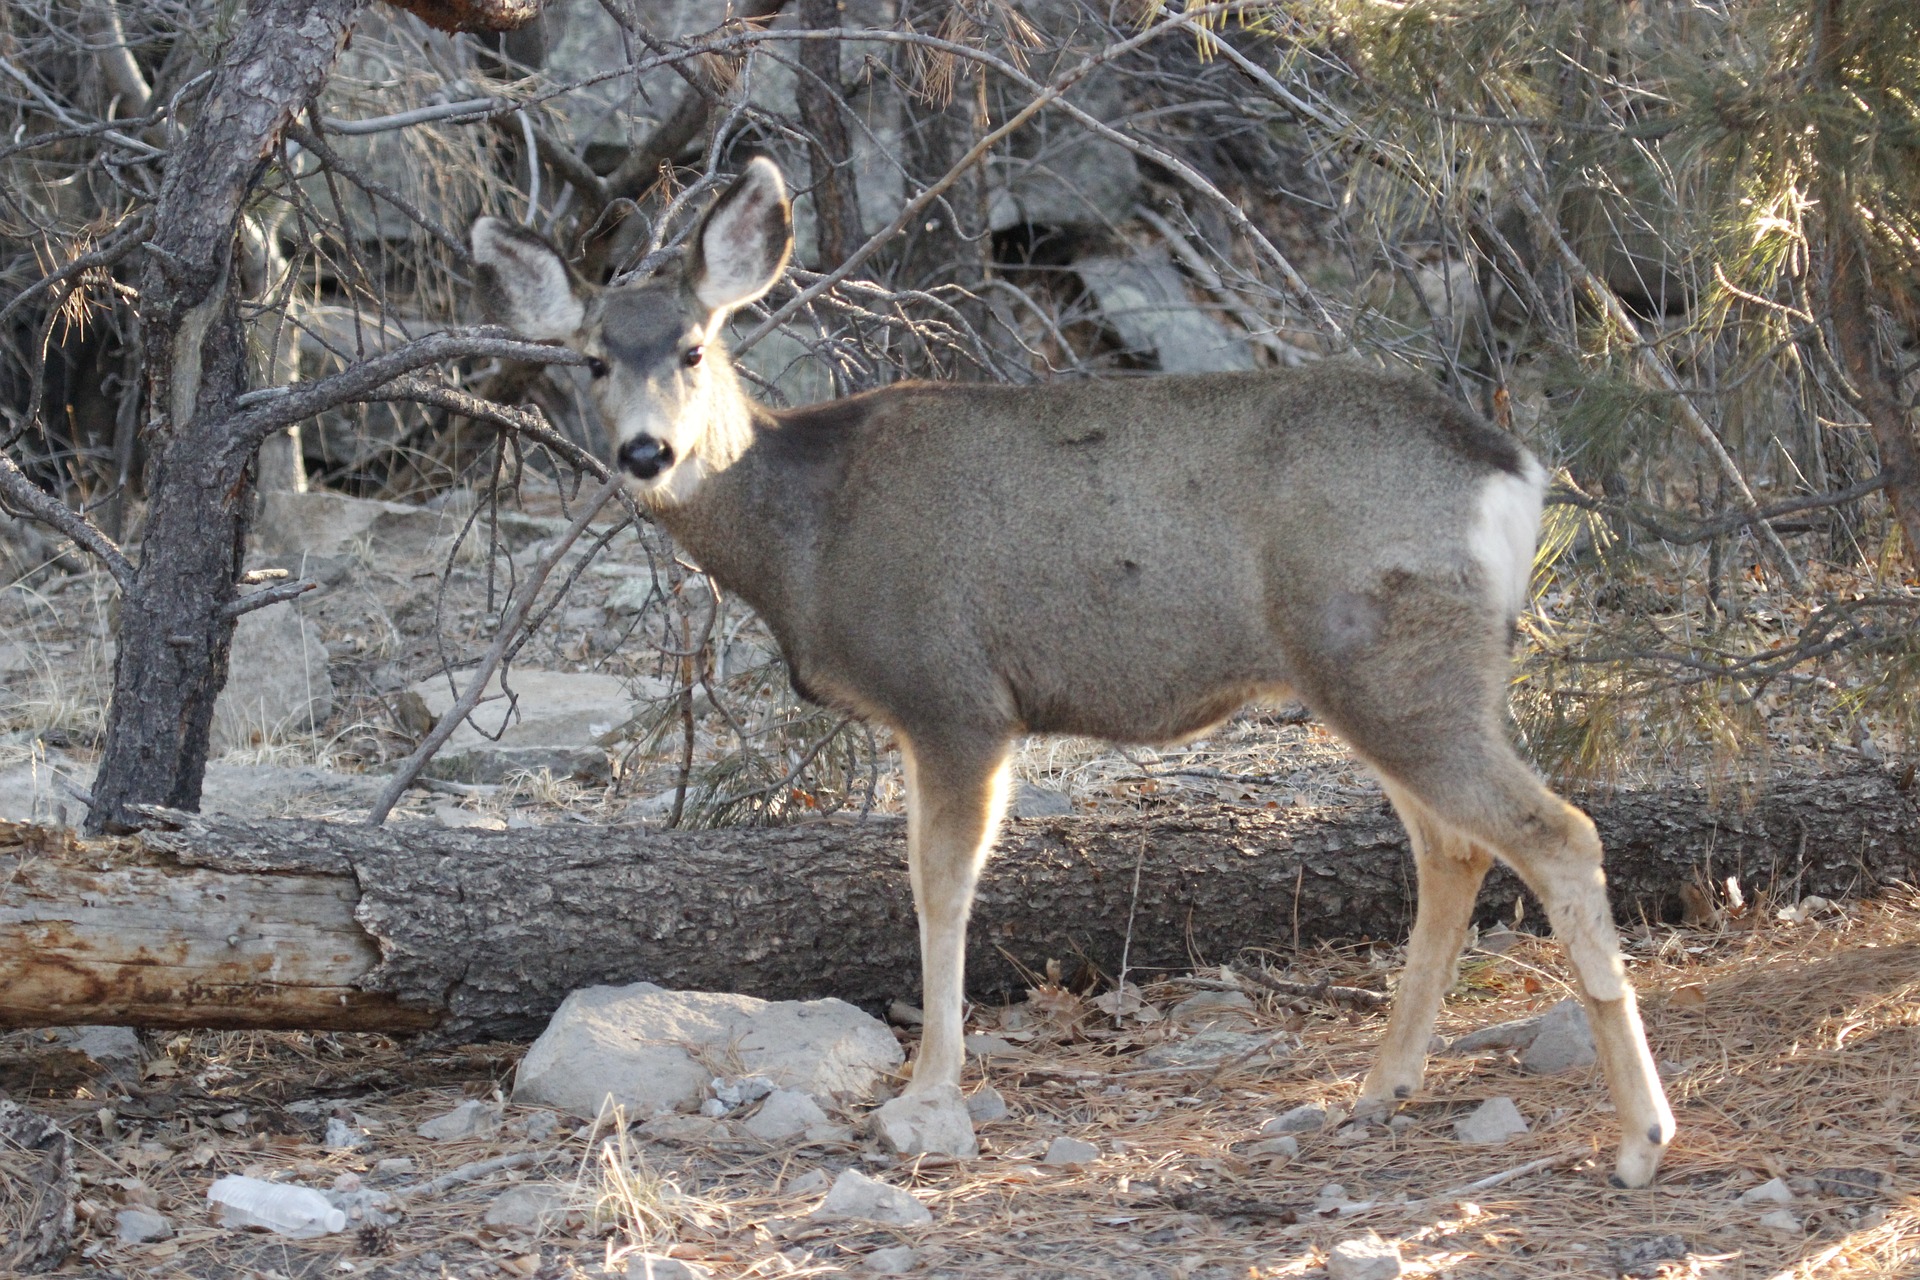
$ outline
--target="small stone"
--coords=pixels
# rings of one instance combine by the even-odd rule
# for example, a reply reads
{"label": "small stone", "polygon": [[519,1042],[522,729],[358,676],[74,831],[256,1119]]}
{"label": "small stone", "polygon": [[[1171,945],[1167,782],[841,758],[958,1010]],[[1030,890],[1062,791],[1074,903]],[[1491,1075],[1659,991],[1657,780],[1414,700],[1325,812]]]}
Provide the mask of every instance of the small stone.
{"label": "small stone", "polygon": [[654,1254],[639,1254],[628,1258],[625,1269],[626,1280],[709,1280],[710,1273],[704,1268],[680,1259]]}
{"label": "small stone", "polygon": [[923,1226],[932,1223],[932,1214],[911,1192],[874,1180],[854,1168],[842,1172],[833,1183],[819,1212],[822,1217],[853,1219],[898,1226]]}
{"label": "small stone", "polygon": [[638,1127],[637,1132],[648,1141],[687,1144],[699,1144],[711,1141],[723,1131],[722,1123],[703,1115],[686,1115],[667,1113],[652,1117]]}
{"label": "small stone", "polygon": [[1592,1066],[1597,1059],[1596,1048],[1584,1007],[1576,999],[1566,999],[1555,1005],[1538,1019],[1536,1033],[1522,1056],[1522,1070],[1535,1074],[1556,1074]]}
{"label": "small stone", "polygon": [[1279,1037],[1215,1027],[1200,1030],[1191,1036],[1158,1045],[1140,1055],[1139,1061],[1143,1066],[1159,1068],[1210,1065],[1239,1059],[1254,1063],[1286,1055],[1286,1047]]}
{"label": "small stone", "polygon": [[140,1244],[168,1239],[174,1234],[169,1219],[149,1208],[136,1206],[121,1209],[116,1214],[116,1237],[121,1244]]}
{"label": "small stone", "polygon": [[718,1120],[725,1117],[730,1111],[729,1106],[723,1101],[717,1098],[710,1098],[702,1101],[698,1109],[698,1114],[705,1118]]}
{"label": "small stone", "polygon": [[999,1036],[988,1034],[970,1034],[964,1037],[965,1052],[970,1057],[985,1059],[1008,1058],[1018,1055],[1021,1051],[1009,1041]]}
{"label": "small stone", "polygon": [[1042,1160],[1043,1164],[1053,1167],[1078,1167],[1094,1162],[1099,1156],[1098,1147],[1091,1143],[1063,1135],[1053,1139]]}
{"label": "small stone", "polygon": [[524,1130],[526,1138],[530,1143],[543,1144],[551,1139],[559,1127],[560,1119],[557,1113],[549,1110],[536,1110],[525,1119]]}
{"label": "small stone", "polygon": [[1016,787],[1009,809],[1010,816],[1017,819],[1033,819],[1060,816],[1070,816],[1073,811],[1071,798],[1065,792],[1021,782]]}
{"label": "small stone", "polygon": [[768,1097],[778,1087],[774,1081],[763,1075],[715,1078],[710,1084],[714,1099],[722,1103],[725,1110],[731,1110]]}
{"label": "small stone", "polygon": [[1685,1240],[1676,1233],[1616,1243],[1612,1248],[1613,1258],[1618,1271],[1627,1272],[1655,1262],[1685,1258],[1688,1251]]}
{"label": "small stone", "polygon": [[1869,1199],[1880,1193],[1884,1179],[1882,1173],[1873,1169],[1849,1167],[1824,1169],[1815,1173],[1814,1180],[1819,1191],[1849,1199]]}
{"label": "small stone", "polygon": [[416,1168],[416,1162],[411,1157],[394,1157],[379,1160],[374,1167],[374,1172],[384,1176],[402,1176],[414,1174]]}
{"label": "small stone", "polygon": [[484,1225],[499,1232],[534,1233],[549,1219],[564,1211],[565,1196],[558,1188],[534,1184],[514,1187],[498,1194],[489,1205],[483,1217]]}
{"label": "small stone", "polygon": [[1790,1211],[1785,1209],[1774,1209],[1760,1216],[1758,1220],[1759,1225],[1768,1229],[1794,1235],[1803,1234],[1804,1228],[1800,1219]]}
{"label": "small stone", "polygon": [[1412,1129],[1417,1127],[1420,1122],[1415,1116],[1404,1114],[1396,1114],[1387,1121],[1387,1128],[1397,1135],[1403,1134]]}
{"label": "small stone", "polygon": [[1506,1142],[1509,1138],[1528,1132],[1528,1126],[1510,1097],[1501,1096],[1489,1099],[1468,1115],[1455,1121],[1455,1134],[1461,1142],[1478,1145],[1496,1145]]}
{"label": "small stone", "polygon": [[1504,926],[1497,926],[1480,934],[1474,950],[1489,954],[1499,955],[1508,952],[1521,941],[1523,935]]}
{"label": "small stone", "polygon": [[1009,1114],[1009,1109],[1003,1097],[997,1089],[990,1085],[983,1085],[966,1099],[966,1106],[970,1119],[977,1125],[990,1123],[1006,1118]]}
{"label": "small stone", "polygon": [[915,1251],[911,1247],[902,1245],[875,1250],[867,1255],[862,1265],[864,1270],[879,1275],[904,1275],[912,1270],[917,1259]]}
{"label": "small stone", "polygon": [[339,1117],[331,1117],[327,1123],[321,1145],[327,1149],[340,1151],[353,1150],[367,1145],[371,1141],[367,1131]]}
{"label": "small stone", "polygon": [[1327,1123],[1328,1113],[1324,1108],[1308,1104],[1296,1107],[1265,1122],[1260,1131],[1262,1135],[1275,1135],[1317,1132]]}
{"label": "small stone", "polygon": [[827,1113],[805,1093],[797,1090],[779,1089],[767,1094],[758,1111],[741,1125],[749,1135],[764,1142],[782,1142],[805,1134],[813,1127],[829,1123]]}
{"label": "small stone", "polygon": [[1246,1155],[1253,1158],[1280,1159],[1290,1161],[1299,1157],[1300,1149],[1298,1139],[1290,1135],[1256,1141],[1246,1149]]}
{"label": "small stone", "polygon": [[1783,1205],[1792,1203],[1796,1197],[1783,1178],[1776,1177],[1745,1191],[1738,1197],[1738,1203],[1745,1205],[1758,1205],[1762,1204]]}
{"label": "small stone", "polygon": [[808,1197],[824,1193],[830,1187],[830,1179],[823,1169],[810,1169],[789,1181],[783,1190],[785,1194],[798,1197]]}
{"label": "small stone", "polygon": [[436,821],[443,828],[455,830],[502,831],[507,830],[507,823],[504,818],[497,815],[483,813],[450,803],[435,805],[433,812]]}
{"label": "small stone", "polygon": [[1331,1280],[1396,1280],[1404,1273],[1397,1244],[1370,1233],[1366,1236],[1339,1242],[1327,1254],[1327,1273]]}
{"label": "small stone", "polygon": [[885,1148],[898,1154],[944,1154],[971,1160],[980,1153],[966,1104],[957,1085],[945,1084],[918,1093],[902,1095],[879,1107],[869,1119],[870,1127]]}
{"label": "small stone", "polygon": [[418,1136],[433,1141],[454,1141],[492,1135],[500,1128],[502,1117],[500,1108],[481,1099],[469,1099],[449,1112],[422,1123],[415,1129]]}
{"label": "small stone", "polygon": [[1187,1025],[1205,1025],[1246,1026],[1251,1024],[1256,1006],[1250,997],[1239,991],[1210,991],[1195,994],[1175,1005],[1169,1015],[1175,1022]]}

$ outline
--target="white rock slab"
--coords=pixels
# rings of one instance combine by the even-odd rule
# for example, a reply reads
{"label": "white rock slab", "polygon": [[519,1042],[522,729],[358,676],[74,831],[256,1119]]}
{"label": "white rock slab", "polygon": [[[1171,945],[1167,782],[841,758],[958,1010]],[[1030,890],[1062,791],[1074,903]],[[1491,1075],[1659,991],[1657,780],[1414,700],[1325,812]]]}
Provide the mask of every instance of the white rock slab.
{"label": "white rock slab", "polygon": [[1455,1132],[1460,1141],[1476,1145],[1499,1145],[1514,1137],[1528,1132],[1528,1126],[1510,1097],[1500,1096],[1486,1100],[1470,1114],[1455,1121]]}
{"label": "white rock slab", "polygon": [[837,1177],[816,1217],[852,1219],[898,1226],[923,1226],[932,1223],[932,1213],[912,1193],[871,1178],[850,1167]]}
{"label": "white rock slab", "polygon": [[891,1032],[879,1021],[840,1000],[768,1002],[736,994],[668,991],[649,982],[622,987],[593,987],[574,992],[565,1001],[520,1064],[513,1096],[516,1103],[543,1106],[592,1119],[608,1101],[639,1117],[662,1111],[690,1111],[698,1107],[713,1073],[695,1055],[737,1059],[747,1074],[765,1075],[781,1087],[801,1090],[823,1105],[839,1097],[869,1098],[882,1076],[898,1068],[905,1059]]}
{"label": "white rock slab", "polygon": [[968,1159],[979,1156],[979,1148],[966,1102],[957,1085],[947,1084],[929,1090],[893,1098],[874,1112],[869,1121],[872,1131],[886,1149],[901,1154],[943,1154]]}

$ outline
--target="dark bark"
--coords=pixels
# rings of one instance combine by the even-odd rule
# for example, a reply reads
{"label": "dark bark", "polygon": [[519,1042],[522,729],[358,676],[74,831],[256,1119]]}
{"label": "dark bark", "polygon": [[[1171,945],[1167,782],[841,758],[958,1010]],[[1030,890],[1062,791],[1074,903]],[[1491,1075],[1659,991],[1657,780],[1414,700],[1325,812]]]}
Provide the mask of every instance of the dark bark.
{"label": "dark bark", "polygon": [[105,746],[87,826],[96,832],[126,824],[133,804],[154,803],[197,809],[215,700],[225,682],[233,621],[224,608],[234,597],[253,501],[251,466],[222,467],[247,373],[246,345],[232,280],[240,220],[247,199],[288,121],[319,91],[362,0],[257,0],[216,69],[199,117],[171,155],[152,221],[153,232],[140,282],[140,308],[152,419],[148,426],[150,507],[141,562],[123,605]]}
{"label": "dark bark", "polygon": [[[797,55],[801,70],[797,88],[797,106],[810,139],[811,192],[816,216],[816,269],[831,273],[855,253],[865,240],[844,112],[838,39],[801,41]],[[840,0],[799,0],[797,17],[802,28],[829,30],[840,27]]]}
{"label": "dark bark", "polygon": [[[28,828],[0,829],[0,1025],[107,1022],[171,1025],[420,1028],[460,1037],[530,1035],[573,988],[646,979],[674,988],[734,990],[771,998],[836,995],[872,1008],[918,988],[917,939],[898,821],[680,833],[574,826],[491,833],[302,822],[183,819],[180,829],[79,848]],[[984,880],[971,934],[969,988],[978,999],[1015,992],[1050,959],[1116,971],[1132,917],[1130,961],[1137,972],[1232,960],[1244,949],[1360,937],[1399,941],[1411,921],[1413,873],[1403,831],[1382,801],[1322,815],[1216,807],[1121,820],[1074,818],[1012,823]],[[1920,812],[1878,768],[1776,781],[1748,805],[1686,785],[1587,800],[1607,844],[1614,905],[1623,921],[1678,917],[1683,887],[1738,876],[1749,897],[1862,894],[1920,877]],[[1485,918],[1510,918],[1518,884],[1499,871],[1481,895]]]}

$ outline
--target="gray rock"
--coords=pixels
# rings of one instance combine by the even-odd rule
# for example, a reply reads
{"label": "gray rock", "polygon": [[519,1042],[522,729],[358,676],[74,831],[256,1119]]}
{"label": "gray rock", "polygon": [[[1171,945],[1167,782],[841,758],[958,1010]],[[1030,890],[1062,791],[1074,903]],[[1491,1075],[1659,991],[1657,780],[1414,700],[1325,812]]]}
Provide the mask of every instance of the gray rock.
{"label": "gray rock", "polygon": [[778,1087],[772,1080],[760,1075],[715,1078],[710,1084],[714,1099],[730,1110],[758,1101],[774,1093]]}
{"label": "gray rock", "polygon": [[1244,993],[1236,991],[1210,991],[1197,993],[1180,1002],[1169,1011],[1169,1016],[1177,1023],[1184,1025],[1212,1025],[1245,1026],[1250,1024],[1256,1008],[1254,1001]]}
{"label": "gray rock", "polygon": [[1008,1058],[1017,1056],[1023,1051],[1009,1041],[996,1035],[975,1033],[964,1036],[964,1046],[967,1056],[985,1059]]}
{"label": "gray rock", "polygon": [[791,1089],[778,1089],[767,1095],[759,1110],[741,1125],[750,1136],[766,1142],[786,1141],[804,1135],[811,1129],[829,1123],[827,1113],[806,1093]]}
{"label": "gray rock", "polygon": [[1397,1245],[1370,1232],[1367,1236],[1342,1241],[1328,1251],[1327,1272],[1330,1280],[1397,1280],[1404,1272]]}
{"label": "gray rock", "polygon": [[608,1099],[638,1116],[697,1107],[712,1076],[696,1055],[704,1053],[734,1056],[745,1069],[829,1104],[837,1095],[867,1098],[881,1077],[901,1065],[905,1058],[891,1032],[878,1020],[839,1000],[769,1002],[734,994],[667,991],[647,982],[624,987],[592,987],[571,993],[520,1063],[513,1100],[592,1119]]}
{"label": "gray rock", "polygon": [[1488,1099],[1470,1114],[1455,1121],[1455,1131],[1459,1141],[1476,1145],[1498,1145],[1515,1136],[1528,1132],[1528,1126],[1510,1097],[1501,1096]]}
{"label": "gray rock", "polygon": [[915,1250],[909,1246],[901,1245],[875,1250],[867,1254],[861,1265],[865,1271],[880,1275],[903,1275],[909,1273],[916,1264],[917,1258]]}
{"label": "gray rock", "polygon": [[1072,815],[1073,809],[1070,797],[1063,791],[1037,786],[1023,781],[1017,784],[1009,808],[1010,816],[1019,819],[1035,819]]}
{"label": "gray rock", "polygon": [[1095,1145],[1086,1141],[1063,1135],[1053,1139],[1042,1159],[1043,1164],[1054,1167],[1076,1167],[1091,1163],[1099,1158],[1099,1150]]}
{"label": "gray rock", "polygon": [[1597,1059],[1597,1051],[1584,1007],[1577,999],[1566,999],[1555,1005],[1538,1019],[1536,1030],[1521,1059],[1522,1068],[1532,1074],[1556,1074],[1592,1066]]}
{"label": "gray rock", "polygon": [[1189,295],[1183,278],[1163,249],[1152,249],[1128,257],[1090,256],[1075,260],[1074,269],[1096,301],[1127,352],[1155,359],[1162,371],[1174,373],[1252,370],[1255,364],[1247,336],[1233,332]]}
{"label": "gray rock", "polygon": [[692,1263],[662,1255],[644,1253],[629,1257],[626,1262],[624,1274],[627,1280],[710,1280],[710,1271]]}
{"label": "gray rock", "polygon": [[321,1145],[328,1150],[343,1151],[353,1150],[368,1145],[370,1141],[369,1132],[338,1116],[330,1117],[327,1123]]}
{"label": "gray rock", "polygon": [[1292,1160],[1298,1158],[1300,1151],[1298,1139],[1290,1134],[1277,1137],[1264,1139],[1253,1143],[1245,1149],[1245,1154],[1252,1158]]}
{"label": "gray rock", "polygon": [[1473,949],[1479,952],[1496,955],[1504,954],[1509,951],[1526,936],[1504,926],[1496,926],[1480,934]]}
{"label": "gray rock", "polygon": [[1675,1233],[1614,1243],[1611,1251],[1616,1268],[1622,1273],[1646,1266],[1651,1263],[1684,1258],[1688,1251],[1685,1240]]}
{"label": "gray rock", "polygon": [[121,1209],[116,1214],[116,1239],[123,1244],[139,1244],[169,1239],[174,1233],[169,1219],[147,1207],[135,1206]]}
{"label": "gray rock", "polygon": [[1783,1178],[1776,1177],[1756,1186],[1748,1189],[1739,1196],[1737,1202],[1742,1205],[1784,1205],[1792,1203],[1796,1197]]}
{"label": "gray rock", "polygon": [[901,1154],[941,1154],[970,1159],[980,1154],[966,1102],[957,1085],[943,1084],[922,1092],[902,1095],[883,1104],[868,1120],[873,1133],[888,1150]]}
{"label": "gray rock", "polygon": [[1822,1169],[1814,1174],[1814,1182],[1819,1191],[1849,1199],[1868,1199],[1877,1196],[1885,1185],[1885,1175],[1878,1170],[1854,1167]]}
{"label": "gray rock", "polygon": [[[491,679],[483,702],[449,738],[427,772],[442,780],[472,783],[498,783],[517,773],[536,773],[543,769],[564,777],[578,773],[595,774],[605,768],[606,752],[596,741],[626,720],[635,697],[627,681],[609,675],[514,669],[506,681],[517,701],[512,705],[499,693],[498,675]],[[429,679],[412,686],[436,720],[450,711],[456,698],[445,679]]]}
{"label": "gray rock", "polygon": [[539,1184],[528,1184],[510,1188],[496,1196],[485,1211],[483,1222],[488,1227],[501,1232],[535,1233],[548,1222],[564,1214],[567,1201],[566,1193],[559,1187]]}
{"label": "gray rock", "polygon": [[1804,1224],[1794,1213],[1785,1209],[1774,1209],[1760,1216],[1758,1222],[1760,1226],[1791,1235],[1799,1235],[1804,1233]]}
{"label": "gray rock", "polygon": [[385,780],[379,776],[338,774],[315,768],[209,763],[202,795],[202,811],[259,817],[333,816],[344,810],[367,809],[377,796]]}
{"label": "gray rock", "polygon": [[81,1053],[93,1062],[115,1074],[137,1073],[147,1059],[147,1054],[135,1030],[129,1027],[98,1025],[85,1025],[50,1029],[48,1033],[33,1033],[41,1042],[50,1046]]}
{"label": "gray rock", "polygon": [[984,1085],[966,1098],[966,1105],[969,1117],[976,1125],[990,1123],[1006,1118],[1009,1114],[1009,1109],[1003,1097],[997,1089],[990,1085]]}
{"label": "gray rock", "polygon": [[498,1131],[502,1123],[502,1111],[498,1105],[479,1099],[468,1099],[448,1112],[417,1125],[416,1133],[421,1137],[434,1141],[454,1141],[490,1136]]}
{"label": "gray rock", "polygon": [[48,751],[44,757],[37,757],[0,770],[0,821],[27,823],[58,827],[74,827],[85,817],[86,809],[69,788],[87,791],[94,772],[94,766],[81,764],[56,751]]}
{"label": "gray rock", "polygon": [[1285,1048],[1275,1037],[1214,1028],[1200,1031],[1192,1036],[1158,1045],[1139,1056],[1140,1064],[1150,1067],[1184,1067],[1216,1064],[1245,1056],[1250,1061],[1284,1056]]}
{"label": "gray rock", "polygon": [[1329,1116],[1326,1110],[1318,1105],[1306,1104],[1294,1108],[1265,1122],[1260,1131],[1263,1136],[1318,1132],[1327,1124]]}
{"label": "gray rock", "polygon": [[923,1226],[932,1223],[932,1213],[910,1192],[875,1180],[850,1167],[836,1178],[817,1216],[875,1222],[895,1226]]}
{"label": "gray rock", "polygon": [[252,611],[239,617],[234,633],[227,682],[215,705],[211,749],[215,754],[289,736],[313,734],[332,712],[335,691],[328,670],[328,655],[318,627],[302,618],[291,601]]}
{"label": "gray rock", "polygon": [[789,1181],[782,1189],[785,1194],[796,1197],[809,1197],[820,1194],[829,1189],[831,1180],[824,1170],[816,1168],[810,1169]]}

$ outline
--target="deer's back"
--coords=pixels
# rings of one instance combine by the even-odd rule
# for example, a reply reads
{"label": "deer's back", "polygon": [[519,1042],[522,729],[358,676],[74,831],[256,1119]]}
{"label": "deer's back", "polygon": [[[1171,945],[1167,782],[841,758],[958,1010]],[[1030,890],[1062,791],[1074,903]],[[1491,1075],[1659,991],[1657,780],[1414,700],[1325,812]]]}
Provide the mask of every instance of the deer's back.
{"label": "deer's back", "polygon": [[815,412],[810,428],[831,431],[838,444],[837,483],[818,530],[806,680],[815,687],[860,689],[865,710],[933,719],[976,714],[990,690],[996,714],[1031,729],[1157,741],[1202,728],[1257,692],[1291,682],[1290,630],[1309,644],[1344,600],[1380,590],[1385,575],[1414,572],[1477,591],[1467,545],[1483,481],[1525,469],[1521,449],[1423,382],[1341,364],[1288,372],[1192,376],[1016,388],[921,383],[855,398]]}

